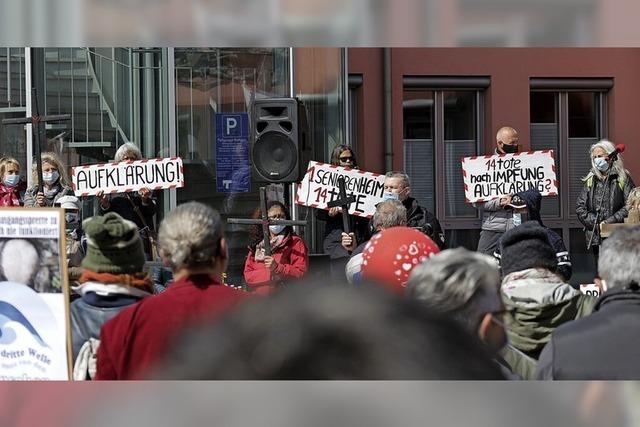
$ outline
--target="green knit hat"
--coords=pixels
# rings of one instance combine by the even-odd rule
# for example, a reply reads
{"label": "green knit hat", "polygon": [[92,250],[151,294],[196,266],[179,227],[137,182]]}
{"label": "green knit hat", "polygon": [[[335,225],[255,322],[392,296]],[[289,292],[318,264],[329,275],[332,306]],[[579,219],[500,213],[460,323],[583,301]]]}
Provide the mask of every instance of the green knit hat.
{"label": "green knit hat", "polygon": [[94,216],[83,221],[83,228],[87,236],[87,252],[80,266],[97,273],[130,274],[142,272],[145,261],[143,246],[135,223],[124,219],[116,213],[108,213],[103,216]]}

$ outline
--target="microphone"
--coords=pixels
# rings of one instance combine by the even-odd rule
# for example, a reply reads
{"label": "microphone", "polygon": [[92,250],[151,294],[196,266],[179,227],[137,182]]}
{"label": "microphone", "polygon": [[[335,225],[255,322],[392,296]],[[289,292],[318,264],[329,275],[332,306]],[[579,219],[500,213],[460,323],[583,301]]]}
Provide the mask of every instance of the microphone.
{"label": "microphone", "polygon": [[626,149],[626,145],[624,144],[617,144],[614,151],[608,156],[610,162],[617,160],[619,154],[625,151]]}

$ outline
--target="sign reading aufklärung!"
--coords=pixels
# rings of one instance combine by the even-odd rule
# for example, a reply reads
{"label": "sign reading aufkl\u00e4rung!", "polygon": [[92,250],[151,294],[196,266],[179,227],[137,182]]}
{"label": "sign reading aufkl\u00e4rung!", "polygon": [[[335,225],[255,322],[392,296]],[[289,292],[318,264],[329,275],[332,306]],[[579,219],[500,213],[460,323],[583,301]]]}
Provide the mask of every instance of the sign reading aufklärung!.
{"label": "sign reading aufkl\u00e4rung!", "polygon": [[94,195],[101,191],[106,194],[138,191],[142,188],[153,190],[184,187],[184,180],[182,159],[178,157],[143,160],[80,166],[73,168],[72,181],[73,189],[76,196],[83,196]]}
{"label": "sign reading aufkl\u00e4rung!", "polygon": [[462,167],[465,195],[467,203],[484,202],[509,194],[513,194],[531,189],[537,189],[544,196],[554,196],[558,194],[557,181],[554,156],[551,150],[538,151],[486,156],[466,157],[462,159]]}

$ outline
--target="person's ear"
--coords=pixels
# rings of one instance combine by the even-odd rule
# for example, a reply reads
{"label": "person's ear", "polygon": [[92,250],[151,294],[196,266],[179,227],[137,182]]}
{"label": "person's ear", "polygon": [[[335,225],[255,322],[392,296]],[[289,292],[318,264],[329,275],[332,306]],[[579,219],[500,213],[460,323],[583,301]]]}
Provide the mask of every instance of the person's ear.
{"label": "person's ear", "polygon": [[594,277],[594,284],[596,285],[600,288],[602,293],[606,292],[607,290],[607,286],[605,281],[600,278],[596,277],[595,279]]}
{"label": "person's ear", "polygon": [[482,342],[486,342],[489,332],[493,325],[492,318],[494,314],[486,313],[482,318],[479,325],[478,330],[478,336]]}
{"label": "person's ear", "polygon": [[223,237],[220,242],[220,249],[218,257],[226,261],[229,257],[228,250],[228,246],[225,238]]}

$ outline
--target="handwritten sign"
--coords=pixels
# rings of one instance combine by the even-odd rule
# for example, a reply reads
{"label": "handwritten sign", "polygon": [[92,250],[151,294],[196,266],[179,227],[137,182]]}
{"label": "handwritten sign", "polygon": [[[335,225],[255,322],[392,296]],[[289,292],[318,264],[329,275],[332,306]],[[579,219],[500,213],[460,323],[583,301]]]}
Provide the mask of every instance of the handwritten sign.
{"label": "handwritten sign", "polygon": [[462,158],[462,167],[465,190],[465,198],[468,203],[482,202],[491,200],[509,194],[513,194],[531,189],[537,189],[544,196],[553,196],[558,194],[556,171],[553,151],[547,150],[500,155],[468,157]]}
{"label": "handwritten sign", "polygon": [[580,291],[585,295],[597,297],[600,297],[601,293],[601,291],[600,287],[595,284],[580,284]]}
{"label": "handwritten sign", "polygon": [[5,208],[0,210],[0,264],[3,274],[0,283],[0,367],[0,380],[68,380],[70,376],[70,333],[68,326],[69,301],[63,233],[64,227],[63,209],[53,208],[18,209]]}
{"label": "handwritten sign", "polygon": [[382,201],[385,176],[360,170],[341,167],[314,161],[310,161],[305,175],[298,187],[296,198],[296,203],[302,205],[315,208],[328,210],[327,204],[333,201],[339,197],[338,180],[342,176],[345,180],[345,188],[348,196],[353,194],[356,199],[354,203],[350,203],[349,214],[364,217],[371,217],[375,212],[375,205]]}
{"label": "handwritten sign", "polygon": [[114,193],[134,192],[146,187],[152,190],[183,187],[184,181],[182,158],[177,157],[169,158],[142,160],[79,166],[73,168],[72,177],[72,186],[76,196],[84,196],[95,195],[102,190],[105,194]]}

